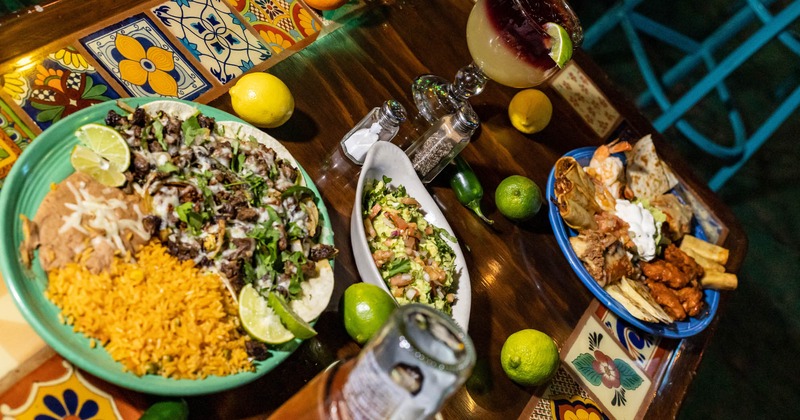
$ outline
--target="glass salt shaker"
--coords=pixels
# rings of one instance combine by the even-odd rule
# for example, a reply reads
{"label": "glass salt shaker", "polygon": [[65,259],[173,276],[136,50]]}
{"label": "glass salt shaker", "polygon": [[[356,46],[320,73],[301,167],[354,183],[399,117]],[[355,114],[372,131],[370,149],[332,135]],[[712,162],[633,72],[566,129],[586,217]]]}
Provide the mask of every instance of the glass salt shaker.
{"label": "glass salt shaker", "polygon": [[408,148],[406,152],[423,183],[430,183],[441,171],[469,142],[472,135],[479,125],[479,118],[470,104],[466,103],[454,114],[446,115],[437,120],[429,129]]}
{"label": "glass salt shaker", "polygon": [[340,143],[344,154],[355,163],[359,165],[363,164],[367,151],[376,141],[391,141],[398,133],[400,124],[407,119],[406,111],[402,104],[394,100],[386,100],[381,107],[375,107],[354,127],[344,136]]}

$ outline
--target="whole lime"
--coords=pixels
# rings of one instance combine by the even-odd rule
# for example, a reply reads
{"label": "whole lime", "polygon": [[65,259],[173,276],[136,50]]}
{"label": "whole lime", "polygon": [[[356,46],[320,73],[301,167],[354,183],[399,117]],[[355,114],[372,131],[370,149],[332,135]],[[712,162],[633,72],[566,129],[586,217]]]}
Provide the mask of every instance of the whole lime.
{"label": "whole lime", "polygon": [[509,336],[501,349],[501,365],[507,376],[515,382],[524,386],[537,386],[550,379],[559,366],[559,353],[555,341],[548,335],[540,331],[532,329],[523,329]]}
{"label": "whole lime", "polygon": [[232,108],[240,117],[251,124],[261,127],[274,128],[283,124],[292,116],[295,105],[293,95],[284,82],[274,75],[262,72],[256,72],[243,75],[229,90]]}
{"label": "whole lime", "polygon": [[543,201],[541,190],[537,184],[529,178],[519,175],[512,175],[503,180],[498,186],[495,191],[495,200],[498,210],[506,217],[514,221],[523,221],[532,218],[540,210]]}
{"label": "whole lime", "polygon": [[397,306],[396,302],[388,293],[378,286],[363,282],[353,284],[344,291],[343,302],[344,326],[349,335],[360,344],[366,343],[383,325],[389,318]]}

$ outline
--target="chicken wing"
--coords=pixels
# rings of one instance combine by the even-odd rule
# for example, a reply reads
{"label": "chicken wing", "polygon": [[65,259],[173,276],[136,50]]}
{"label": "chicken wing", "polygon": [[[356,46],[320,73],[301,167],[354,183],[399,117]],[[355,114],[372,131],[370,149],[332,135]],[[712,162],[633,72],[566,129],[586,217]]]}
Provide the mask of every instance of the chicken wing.
{"label": "chicken wing", "polygon": [[686,319],[687,314],[676,293],[664,284],[653,280],[649,279],[645,282],[650,289],[651,294],[656,301],[674,320],[679,321]]}

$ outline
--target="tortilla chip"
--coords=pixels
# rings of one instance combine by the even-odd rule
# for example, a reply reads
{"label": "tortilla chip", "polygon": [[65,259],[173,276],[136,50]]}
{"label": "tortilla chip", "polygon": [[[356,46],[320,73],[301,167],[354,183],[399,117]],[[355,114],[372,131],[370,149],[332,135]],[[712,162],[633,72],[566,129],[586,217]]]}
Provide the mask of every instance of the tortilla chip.
{"label": "tortilla chip", "polygon": [[677,180],[667,165],[657,155],[651,135],[647,135],[634,144],[632,150],[626,152],[627,165],[626,172],[627,184],[637,198],[645,200],[650,200],[667,192],[677,185]]}
{"label": "tortilla chip", "polygon": [[648,322],[658,322],[668,324],[674,322],[674,319],[668,315],[652,296],[646,286],[640,282],[631,280],[624,276],[619,282],[613,285],[606,287],[606,291],[610,294],[632,314],[635,318]]}
{"label": "tortilla chip", "polygon": [[659,320],[646,312],[636,304],[636,302],[628,298],[622,290],[619,282],[606,287],[605,289],[607,293],[619,303],[635,318],[647,322],[657,323]]}

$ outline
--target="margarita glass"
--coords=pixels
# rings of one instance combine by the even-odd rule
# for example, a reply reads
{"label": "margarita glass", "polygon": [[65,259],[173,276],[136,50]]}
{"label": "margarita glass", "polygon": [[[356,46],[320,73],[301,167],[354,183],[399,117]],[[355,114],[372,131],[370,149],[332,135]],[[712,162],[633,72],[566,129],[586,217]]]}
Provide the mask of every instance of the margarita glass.
{"label": "margarita glass", "polygon": [[460,69],[453,83],[434,75],[422,75],[412,83],[412,92],[416,105],[425,119],[432,122],[444,115],[455,113],[470,97],[481,93],[488,79],[513,88],[527,88],[539,85],[554,75],[570,59],[572,50],[581,44],[583,34],[579,20],[565,0],[477,0],[468,18],[466,34],[468,48],[474,62]]}

